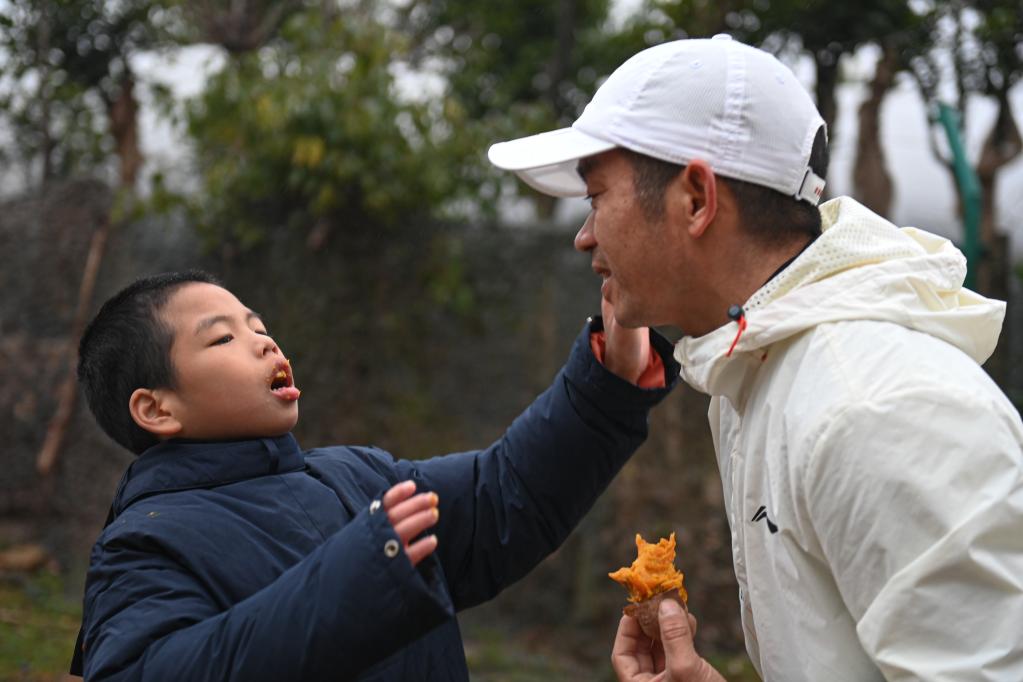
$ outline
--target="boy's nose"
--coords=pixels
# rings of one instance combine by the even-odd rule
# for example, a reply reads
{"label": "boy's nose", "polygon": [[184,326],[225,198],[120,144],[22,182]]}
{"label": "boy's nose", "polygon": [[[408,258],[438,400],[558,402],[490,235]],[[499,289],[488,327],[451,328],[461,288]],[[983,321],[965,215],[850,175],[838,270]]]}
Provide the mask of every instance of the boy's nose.
{"label": "boy's nose", "polygon": [[591,250],[596,247],[596,240],[593,233],[593,213],[590,212],[574,239],[574,248],[582,252],[586,252]]}
{"label": "boy's nose", "polygon": [[263,355],[280,353],[278,346],[276,344],[270,336],[261,336],[261,354]]}

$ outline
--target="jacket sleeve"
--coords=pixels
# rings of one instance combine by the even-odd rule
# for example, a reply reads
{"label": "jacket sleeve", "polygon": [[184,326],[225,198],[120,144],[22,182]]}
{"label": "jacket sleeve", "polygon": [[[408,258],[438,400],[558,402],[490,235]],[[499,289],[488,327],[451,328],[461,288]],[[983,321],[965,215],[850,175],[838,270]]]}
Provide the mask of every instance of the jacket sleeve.
{"label": "jacket sleeve", "polygon": [[855,619],[861,645],[888,680],[1023,680],[1023,483],[1023,430],[1012,408],[993,399],[964,391],[954,396],[906,390],[896,396],[880,397],[852,406],[839,413],[824,433],[806,472],[808,512],[841,595]]}
{"label": "jacket sleeve", "polygon": [[219,610],[197,580],[168,553],[153,545],[155,541],[129,528],[109,535],[96,547],[86,589],[85,680],[222,680],[257,681],[349,679],[454,615],[442,585],[414,569],[403,552],[385,552],[387,541],[398,539],[383,513],[365,511],[272,583],[226,610]]}
{"label": "jacket sleeve", "polygon": [[399,478],[418,478],[424,487],[438,492],[440,503],[437,556],[442,564],[456,609],[466,608],[490,599],[529,570],[561,544],[634,451],[646,439],[648,410],[666,396],[679,378],[670,343],[652,331],[652,348],[661,355],[665,368],[665,388],[643,390],[611,374],[594,357],[589,343],[590,325],[578,336],[568,361],[549,387],[516,419],[499,440],[484,450],[448,455],[418,462],[399,461]]}

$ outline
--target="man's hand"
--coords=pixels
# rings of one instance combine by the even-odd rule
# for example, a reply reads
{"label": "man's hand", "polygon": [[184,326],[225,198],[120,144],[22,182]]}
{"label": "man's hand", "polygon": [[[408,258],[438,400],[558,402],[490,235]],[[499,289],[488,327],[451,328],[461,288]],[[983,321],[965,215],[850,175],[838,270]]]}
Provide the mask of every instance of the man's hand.
{"label": "man's hand", "polygon": [[438,541],[436,535],[429,535],[412,543],[412,539],[435,524],[439,518],[438,497],[434,492],[415,494],[416,486],[413,481],[407,480],[395,485],[384,494],[382,504],[390,522],[398,535],[413,566],[418,564],[436,549]]}
{"label": "man's hand", "polygon": [[606,299],[602,299],[601,307],[605,334],[605,348],[604,365],[609,371],[631,383],[636,384],[649,363],[651,353],[649,331],[647,327],[631,329],[620,326],[615,318],[613,305]]}
{"label": "man's hand", "polygon": [[620,682],[725,682],[724,678],[694,651],[693,638],[696,628],[696,619],[672,599],[663,599],[659,609],[660,641],[654,642],[644,635],[637,620],[628,616],[622,616],[612,650],[612,665]]}

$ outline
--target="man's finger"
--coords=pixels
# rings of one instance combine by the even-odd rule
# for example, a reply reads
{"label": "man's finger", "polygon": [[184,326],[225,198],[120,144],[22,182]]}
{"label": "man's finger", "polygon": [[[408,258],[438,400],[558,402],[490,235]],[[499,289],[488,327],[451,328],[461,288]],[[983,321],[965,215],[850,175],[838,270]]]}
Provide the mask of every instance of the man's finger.
{"label": "man's finger", "polygon": [[644,635],[637,620],[631,617],[622,615],[613,645],[611,660],[613,668],[619,680],[639,681],[651,679],[655,671],[653,659],[651,655],[651,640]]}
{"label": "man's finger", "polygon": [[679,669],[684,670],[691,666],[691,662],[699,659],[693,644],[693,634],[688,614],[677,602],[671,599],[666,599],[661,602],[658,613],[661,639],[665,652],[666,658],[672,662],[672,669]]}
{"label": "man's finger", "polygon": [[674,600],[664,599],[659,608],[659,620],[661,639],[664,648],[667,679],[674,680],[684,680],[688,682],[724,682],[724,678],[705,660],[696,653],[693,642],[693,636],[695,629],[695,619]]}

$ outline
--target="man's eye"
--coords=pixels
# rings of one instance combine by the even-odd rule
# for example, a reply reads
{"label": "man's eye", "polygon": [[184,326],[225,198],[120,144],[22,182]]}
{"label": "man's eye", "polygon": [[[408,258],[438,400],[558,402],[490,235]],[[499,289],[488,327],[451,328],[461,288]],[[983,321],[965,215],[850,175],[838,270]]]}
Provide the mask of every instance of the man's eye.
{"label": "man's eye", "polygon": [[233,340],[233,335],[228,334],[218,338],[211,343],[211,345],[223,345]]}

